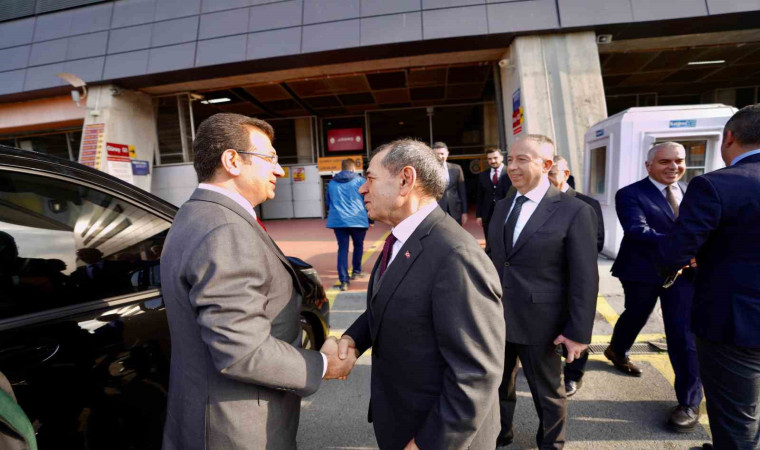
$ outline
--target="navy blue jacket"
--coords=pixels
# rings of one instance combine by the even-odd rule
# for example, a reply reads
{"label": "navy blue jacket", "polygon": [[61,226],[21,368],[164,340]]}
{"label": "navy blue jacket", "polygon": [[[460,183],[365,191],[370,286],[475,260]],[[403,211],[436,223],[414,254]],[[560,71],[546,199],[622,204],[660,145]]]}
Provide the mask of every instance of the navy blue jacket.
{"label": "navy blue jacket", "polygon": [[[658,258],[658,242],[664,238],[671,230],[675,222],[675,216],[664,196],[647,177],[642,180],[620,189],[616,195],[616,212],[624,232],[624,236],[616,260],[612,267],[612,275],[624,281],[635,281],[647,283],[661,283],[665,280],[658,272],[656,265]],[[685,190],[683,185],[679,184],[682,190]]]}
{"label": "navy blue jacket", "polygon": [[672,235],[659,244],[663,265],[673,272],[687,263],[695,255],[698,265],[695,281],[695,296],[693,301],[691,330],[700,337],[710,341],[748,347],[760,347],[760,155],[753,155],[740,161],[736,164],[692,179],[681,206],[679,218],[672,231]]}

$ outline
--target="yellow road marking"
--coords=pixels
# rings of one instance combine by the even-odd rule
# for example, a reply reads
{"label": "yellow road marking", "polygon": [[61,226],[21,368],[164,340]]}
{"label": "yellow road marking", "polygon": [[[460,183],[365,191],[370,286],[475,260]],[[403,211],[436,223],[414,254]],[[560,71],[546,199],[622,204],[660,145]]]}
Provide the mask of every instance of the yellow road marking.
{"label": "yellow road marking", "polygon": [[598,294],[597,301],[597,305],[596,309],[605,319],[609,323],[614,327],[619,317],[619,316],[607,301],[604,296]]}
{"label": "yellow road marking", "polygon": [[388,231],[380,238],[374,242],[367,252],[364,253],[362,259],[362,264],[363,264],[374,255],[378,248],[382,248],[385,240],[390,233],[390,231]]}

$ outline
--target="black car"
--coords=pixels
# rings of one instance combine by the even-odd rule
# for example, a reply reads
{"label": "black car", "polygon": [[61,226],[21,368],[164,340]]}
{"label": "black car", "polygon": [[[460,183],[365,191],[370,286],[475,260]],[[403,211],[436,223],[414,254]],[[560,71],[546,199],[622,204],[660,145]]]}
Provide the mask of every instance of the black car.
{"label": "black car", "polygon": [[[0,370],[10,381],[17,398],[35,428],[40,449],[160,449],[169,377],[170,337],[160,289],[160,253],[167,233],[178,208],[128,183],[89,167],[33,152],[0,146]],[[320,348],[328,332],[329,303],[315,269],[297,258],[290,258],[306,289],[302,303],[303,343],[306,348]]]}

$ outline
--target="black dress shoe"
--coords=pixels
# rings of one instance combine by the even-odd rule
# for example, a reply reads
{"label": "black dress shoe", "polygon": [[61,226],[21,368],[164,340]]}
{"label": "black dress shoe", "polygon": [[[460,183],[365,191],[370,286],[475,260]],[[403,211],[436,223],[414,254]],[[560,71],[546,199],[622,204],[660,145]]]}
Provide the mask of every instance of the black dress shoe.
{"label": "black dress shoe", "polygon": [[496,441],[496,447],[504,447],[509,445],[513,442],[513,438],[509,437],[499,436]]}
{"label": "black dress shoe", "polygon": [[702,450],[714,450],[714,448],[712,444],[710,443],[704,443],[702,446]]}
{"label": "black dress shoe", "polygon": [[698,409],[692,407],[681,405],[679,405],[674,408],[669,417],[668,421],[668,425],[672,430],[677,432],[686,433],[695,431],[699,422],[700,413]]}
{"label": "black dress shoe", "polygon": [[621,357],[617,355],[614,351],[611,346],[608,346],[604,352],[605,357],[612,362],[615,367],[616,368],[623,373],[633,376],[640,377],[642,376],[642,370],[631,361],[628,356]]}
{"label": "black dress shoe", "polygon": [[581,388],[583,383],[582,380],[577,381],[569,380],[565,382],[566,394],[567,397],[572,397]]}

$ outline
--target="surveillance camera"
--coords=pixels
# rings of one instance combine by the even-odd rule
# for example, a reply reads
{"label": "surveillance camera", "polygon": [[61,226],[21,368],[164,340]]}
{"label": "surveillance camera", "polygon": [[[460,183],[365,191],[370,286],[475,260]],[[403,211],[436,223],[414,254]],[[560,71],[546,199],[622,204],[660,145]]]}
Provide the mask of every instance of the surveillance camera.
{"label": "surveillance camera", "polygon": [[509,60],[507,59],[501,59],[498,63],[499,67],[504,68],[509,64]]}
{"label": "surveillance camera", "polygon": [[75,89],[73,90],[71,90],[71,96],[72,100],[76,103],[77,106],[80,106],[81,95],[79,91]]}
{"label": "surveillance camera", "polygon": [[614,37],[610,34],[601,34],[597,36],[597,43],[600,44],[608,44],[612,42],[613,38]]}

